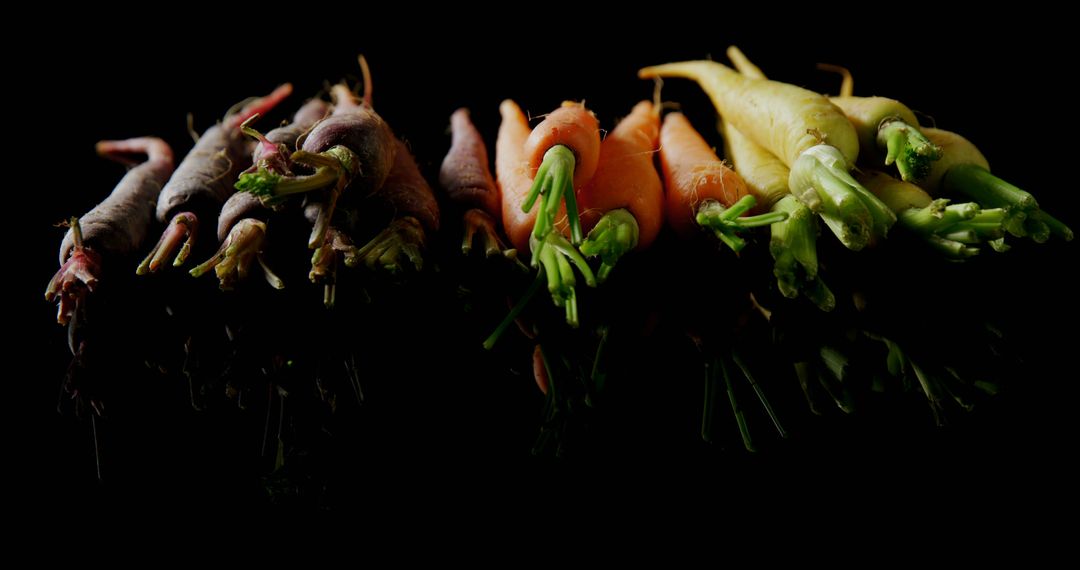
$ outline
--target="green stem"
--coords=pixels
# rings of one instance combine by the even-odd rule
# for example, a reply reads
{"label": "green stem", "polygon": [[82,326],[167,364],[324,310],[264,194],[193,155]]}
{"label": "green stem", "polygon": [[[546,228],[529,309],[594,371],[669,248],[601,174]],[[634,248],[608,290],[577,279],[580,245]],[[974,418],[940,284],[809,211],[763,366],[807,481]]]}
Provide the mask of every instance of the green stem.
{"label": "green stem", "polygon": [[998,207],[1009,209],[1016,209],[1026,212],[1037,209],[1038,205],[1033,195],[993,175],[987,170],[979,166],[968,164],[960,164],[950,167],[942,181],[943,190],[947,193],[959,193],[969,197],[983,206]]}
{"label": "green stem", "polygon": [[836,149],[828,145],[817,145],[803,152],[792,167],[789,177],[789,186],[793,195],[813,211],[818,213],[841,242],[851,250],[861,250],[875,237],[884,237],[896,219],[889,208],[858,183],[849,173],[850,168],[842,154]]}
{"label": "green stem", "polygon": [[1047,226],[1050,231],[1056,236],[1066,241],[1071,241],[1074,236],[1073,231],[1061,221],[1053,217],[1041,209],[1032,213],[1032,217],[1040,221]]}
{"label": "green stem", "polygon": [[931,142],[915,127],[897,118],[884,119],[879,126],[877,136],[877,145],[886,151],[885,165],[890,165],[895,162],[904,181],[915,180],[923,178],[929,173],[932,162],[941,158],[942,150]]}
{"label": "green stem", "polygon": [[835,306],[835,298],[824,283],[818,279],[818,262],[816,246],[817,228],[813,215],[808,208],[791,195],[787,195],[773,206],[773,211],[787,213],[787,219],[771,225],[770,252],[774,260],[773,272],[779,289],[786,298],[796,298],[801,291],[824,311],[831,311]]}
{"label": "green stem", "polygon": [[584,255],[590,257],[601,257],[602,263],[597,274],[597,283],[605,282],[611,271],[622,256],[637,246],[639,237],[639,227],[635,217],[626,209],[619,208],[608,212],[601,218],[585,240],[580,246],[580,252]]}
{"label": "green stem", "polygon": [[737,352],[733,352],[732,356],[735,363],[741,371],[753,389],[761,404],[773,423],[780,437],[785,439],[789,436],[779,420],[778,416],[771,405],[763,390],[753,376],[749,368],[742,359]]}
{"label": "green stem", "polygon": [[541,205],[534,228],[533,236],[540,239],[553,228],[560,204],[565,201],[568,220],[571,232],[571,239],[574,244],[582,243],[582,231],[573,182],[573,177],[576,165],[576,159],[572,151],[564,145],[555,145],[546,151],[522,208],[526,213],[532,210],[539,197]]}
{"label": "green stem", "polygon": [[900,212],[898,217],[901,225],[923,239],[940,252],[955,259],[964,259],[978,254],[978,249],[971,246],[1001,238],[1004,232],[1002,225],[1006,218],[1004,209],[996,209],[981,211],[976,203],[948,204],[948,199],[937,199],[924,208],[909,208]]}
{"label": "green stem", "polygon": [[695,219],[698,224],[713,231],[718,239],[730,247],[733,251],[738,252],[745,246],[745,241],[736,234],[750,228],[774,224],[784,221],[788,216],[787,212],[776,211],[754,216],[741,216],[756,205],[756,199],[751,195],[746,195],[729,208],[724,207],[718,200],[705,200],[699,206]]}

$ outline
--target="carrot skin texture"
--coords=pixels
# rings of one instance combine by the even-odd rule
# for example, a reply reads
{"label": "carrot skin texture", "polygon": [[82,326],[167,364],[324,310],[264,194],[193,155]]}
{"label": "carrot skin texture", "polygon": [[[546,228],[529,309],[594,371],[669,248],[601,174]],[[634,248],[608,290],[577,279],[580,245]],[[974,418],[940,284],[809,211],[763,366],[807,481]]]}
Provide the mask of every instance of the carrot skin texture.
{"label": "carrot skin texture", "polygon": [[590,232],[604,214],[618,208],[627,208],[637,221],[639,231],[637,248],[645,249],[654,241],[663,224],[664,198],[663,184],[652,159],[660,144],[660,118],[649,101],[642,101],[637,104],[629,115],[612,130],[601,144],[598,166],[590,182],[577,192],[584,232]]}
{"label": "carrot skin texture", "polygon": [[436,232],[439,227],[439,210],[437,201],[431,188],[421,173],[412,154],[402,141],[395,139],[394,163],[381,188],[370,197],[389,207],[394,213],[395,218],[409,216],[416,218],[424,227],[427,232]]}
{"label": "carrot skin texture", "polygon": [[515,102],[506,99],[500,106],[501,121],[496,142],[496,176],[502,202],[502,219],[504,229],[513,246],[520,252],[529,252],[529,238],[536,220],[538,209],[525,213],[521,208],[532,186],[532,179],[529,173],[529,165],[523,146],[531,133],[526,116]]}
{"label": "carrot skin texture", "polygon": [[600,148],[599,124],[595,116],[581,104],[565,103],[551,113],[533,129],[525,142],[524,153],[527,158],[530,177],[535,177],[544,159],[545,153],[554,146],[561,145],[568,147],[574,153],[576,161],[573,178],[574,188],[583,187],[595,174],[599,162]]}
{"label": "carrot skin texture", "polygon": [[467,109],[462,108],[455,111],[451,117],[452,142],[449,150],[440,167],[439,183],[446,191],[452,201],[459,204],[465,209],[478,208],[496,218],[500,216],[500,201],[499,190],[490,171],[488,153],[482,137],[472,122]]}
{"label": "carrot skin texture", "polygon": [[[152,223],[154,212],[154,203],[173,171],[174,159],[171,147],[161,139],[146,137],[117,141],[103,141],[97,144],[98,153],[105,156],[115,152],[141,152],[147,154],[147,160],[129,170],[106,199],[80,218],[82,240],[85,246],[102,254],[126,255],[135,252],[142,244]],[[73,234],[69,229],[60,247],[59,258],[61,265],[69,258],[75,245]]]}
{"label": "carrot skin texture", "polygon": [[729,207],[748,194],[745,182],[719,159],[708,144],[681,113],[671,113],[665,117],[660,133],[660,159],[664,177],[667,219],[672,228],[682,237],[691,238],[702,231],[695,219],[701,203],[707,200],[715,200]]}

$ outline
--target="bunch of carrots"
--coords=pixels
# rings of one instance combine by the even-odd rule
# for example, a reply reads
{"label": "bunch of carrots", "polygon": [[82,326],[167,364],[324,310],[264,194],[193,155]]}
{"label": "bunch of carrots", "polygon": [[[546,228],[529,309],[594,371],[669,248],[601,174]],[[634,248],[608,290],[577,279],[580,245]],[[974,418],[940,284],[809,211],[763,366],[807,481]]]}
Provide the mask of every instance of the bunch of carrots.
{"label": "bunch of carrots", "polygon": [[[207,257],[188,272],[197,278],[213,271],[222,289],[233,289],[256,270],[277,290],[289,283],[272,270],[274,248],[297,242],[310,254],[306,277],[321,286],[324,306],[336,305],[339,266],[364,266],[398,279],[406,268],[422,271],[440,227],[458,228],[463,257],[477,251],[509,272],[501,295],[512,299],[508,313],[481,344],[489,350],[516,324],[529,341],[534,380],[548,399],[545,429],[560,423],[577,396],[591,406],[604,384],[609,339],[642,331],[619,331],[618,310],[601,301],[608,288],[635,277],[624,258],[703,246],[717,252],[714,267],[734,274],[756,250],[769,252],[769,292],[824,313],[860,305],[848,282],[828,286],[819,253],[819,219],[844,249],[868,257],[884,241],[902,233],[929,246],[922,251],[961,261],[979,254],[984,244],[1003,252],[1012,238],[1072,240],[1072,230],[1041,208],[1033,195],[991,174],[988,161],[970,141],[948,131],[923,127],[909,107],[889,98],[854,96],[850,73],[835,67],[844,77],[840,95],[833,98],[769,79],[734,46],[727,51],[735,69],[713,61],[685,61],[642,68],[640,78],[686,78],[698,82],[717,108],[724,160],[684,114],[665,111],[659,95],[636,104],[609,129],[584,103],[565,102],[533,124],[517,102],[502,101],[493,156],[467,108],[450,115],[451,145],[438,171],[439,196],[433,192],[409,149],[373,107],[370,74],[362,57],[363,97],[343,83],[301,105],[288,123],[263,133],[256,124],[292,93],[287,83],[266,96],[238,103],[202,135],[178,166],[168,144],[152,136],[99,143],[98,153],[132,167],[105,201],[85,215],[71,219],[60,250],[60,268],[46,289],[46,299],[59,301],[58,321],[68,325],[72,353],[80,353],[84,308],[112,268],[146,252],[134,270],[141,277],[184,265],[193,254]],[[707,379],[702,434],[710,440],[718,393],[726,390],[746,448],[753,448],[732,378],[744,378],[782,437],[786,433],[746,358],[732,346],[751,314],[770,319],[796,305],[748,287],[738,293],[736,322],[713,322],[709,331],[696,324],[684,331],[703,351]],[[863,327],[861,338],[883,345],[891,374],[912,373],[937,411],[960,376],[921,366],[891,334]],[[801,347],[791,363],[805,392],[816,377],[842,409],[848,404],[827,374],[840,378],[847,361],[838,341],[820,337]],[[556,319],[529,304],[544,286],[558,309]],[[299,226],[308,236],[302,241],[289,234]],[[161,237],[152,248],[148,239],[159,228]],[[549,429],[542,437],[560,438],[559,429]]]}

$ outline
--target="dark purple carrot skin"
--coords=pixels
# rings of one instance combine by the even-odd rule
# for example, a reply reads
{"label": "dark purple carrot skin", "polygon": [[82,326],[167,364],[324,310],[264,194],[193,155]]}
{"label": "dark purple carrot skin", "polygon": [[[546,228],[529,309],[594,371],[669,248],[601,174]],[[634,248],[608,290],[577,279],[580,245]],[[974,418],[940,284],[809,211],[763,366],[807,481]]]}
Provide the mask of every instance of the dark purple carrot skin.
{"label": "dark purple carrot skin", "polygon": [[233,185],[238,177],[249,165],[253,144],[238,129],[215,125],[206,131],[177,168],[173,176],[162,191],[157,204],[156,213],[159,222],[166,223],[175,215],[183,211],[193,210],[198,214],[204,213],[197,210],[216,210],[235,191]]}
{"label": "dark purple carrot skin", "polygon": [[301,150],[314,153],[324,152],[336,146],[344,146],[357,156],[359,168],[342,197],[344,203],[366,196],[382,187],[394,163],[395,137],[387,124],[375,111],[365,104],[356,100],[349,91],[338,85],[335,89],[335,108],[333,114],[320,122],[307,134]]}
{"label": "dark purple carrot skin", "polygon": [[[294,115],[290,124],[278,127],[266,133],[265,138],[273,146],[269,148],[264,144],[257,145],[252,156],[253,165],[263,165],[276,173],[285,175],[289,174],[287,158],[295,148],[300,137],[312,129],[314,125],[326,117],[332,112],[333,108],[329,102],[319,99],[312,99],[303,105]],[[283,165],[277,156],[281,154],[277,145],[283,145],[287,152]],[[287,169],[284,171],[279,170],[283,166]]]}
{"label": "dark purple carrot skin", "polygon": [[[294,115],[292,123],[274,129],[265,134],[265,139],[272,144],[268,147],[265,143],[258,143],[252,155],[253,165],[260,165],[276,173],[286,175],[291,174],[287,156],[294,148],[299,137],[310,130],[316,123],[324,118],[332,111],[332,107],[328,102],[318,99],[312,99],[303,105]],[[265,222],[271,211],[261,203],[259,198],[250,193],[242,192],[231,195],[223,206],[218,218],[217,235],[219,242],[225,239],[234,225],[243,218],[254,218]],[[282,157],[281,148],[287,151]]]}
{"label": "dark purple carrot skin", "polygon": [[421,173],[412,154],[401,140],[395,139],[396,150],[394,164],[384,184],[371,198],[392,212],[395,218],[411,216],[417,219],[429,234],[438,230],[439,224],[439,210],[437,201],[431,188]]}
{"label": "dark purple carrot skin", "polygon": [[480,208],[495,219],[501,219],[500,195],[490,170],[488,153],[482,137],[471,121],[468,109],[460,108],[451,115],[452,144],[440,167],[439,182],[452,201],[460,205],[465,209]]}
{"label": "dark purple carrot skin", "polygon": [[[106,199],[80,218],[80,224],[84,246],[105,256],[132,254],[141,247],[153,220],[154,203],[173,171],[174,161],[172,150],[165,141],[150,136],[119,141],[103,141],[97,144],[98,153],[103,156],[120,160],[122,156],[132,154],[145,154],[148,159],[129,170]],[[74,244],[72,232],[68,231],[64,238],[59,253],[59,260],[62,265],[71,254]]]}
{"label": "dark purple carrot skin", "polygon": [[249,166],[254,144],[242,132],[239,127],[248,117],[269,111],[292,92],[291,84],[283,84],[268,95],[246,105],[238,111],[227,115],[220,124],[215,125],[206,131],[177,168],[173,176],[162,191],[158,201],[156,212],[159,223],[168,223],[178,212],[208,210],[217,215],[223,202],[235,192],[234,184],[239,175]]}

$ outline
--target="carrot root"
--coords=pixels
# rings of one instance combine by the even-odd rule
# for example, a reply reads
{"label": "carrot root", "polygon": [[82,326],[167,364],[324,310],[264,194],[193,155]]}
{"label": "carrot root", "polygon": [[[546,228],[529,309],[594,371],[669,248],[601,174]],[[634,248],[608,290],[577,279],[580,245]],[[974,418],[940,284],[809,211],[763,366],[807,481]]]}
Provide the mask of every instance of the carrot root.
{"label": "carrot root", "polygon": [[213,269],[218,279],[221,290],[233,290],[237,283],[246,279],[254,262],[258,262],[269,284],[276,289],[283,289],[283,282],[268,267],[262,258],[262,248],[265,240],[266,226],[262,221],[246,217],[234,226],[216,253],[207,261],[188,272],[194,277],[198,278]]}
{"label": "carrot root", "polygon": [[482,209],[474,208],[464,212],[464,233],[461,250],[464,255],[469,255],[479,235],[479,241],[486,257],[491,258],[500,256],[508,260],[515,261],[524,268],[524,265],[517,259],[517,249],[507,247],[499,236],[493,218]]}
{"label": "carrot root", "polygon": [[532,235],[537,239],[541,239],[553,229],[560,205],[565,200],[566,208],[572,243],[580,244],[582,240],[582,231],[573,182],[576,160],[573,151],[564,145],[555,145],[546,151],[526,199],[521,208],[526,213],[532,210],[539,197],[541,203]]}
{"label": "carrot root", "polygon": [[69,222],[74,239],[74,247],[71,254],[50,281],[45,292],[46,301],[51,302],[59,296],[57,322],[62,325],[68,325],[80,310],[85,296],[93,291],[99,281],[97,275],[100,271],[100,256],[94,252],[84,248],[78,217],[72,217]]}
{"label": "carrot root", "polygon": [[393,275],[401,274],[409,265],[417,272],[422,270],[424,265],[423,250],[425,246],[425,235],[423,227],[415,217],[406,216],[394,220],[374,238],[353,254],[347,254],[345,260],[346,266],[355,267],[361,263],[371,270],[381,271]]}
{"label": "carrot root", "polygon": [[600,257],[602,262],[596,275],[597,283],[605,282],[619,259],[627,252],[637,247],[639,236],[639,227],[635,217],[626,209],[620,208],[608,212],[601,218],[580,247],[581,254],[590,257]]}
{"label": "carrot root", "polygon": [[195,214],[190,212],[181,212],[174,216],[154,248],[140,264],[136,271],[136,275],[143,275],[157,271],[166,260],[179,248],[172,265],[179,266],[185,263],[198,234],[198,220]]}
{"label": "carrot root", "polygon": [[942,149],[927,139],[919,130],[899,119],[887,119],[879,126],[877,134],[877,144],[886,150],[885,166],[895,163],[903,181],[923,179],[930,171],[932,161],[942,158]]}

